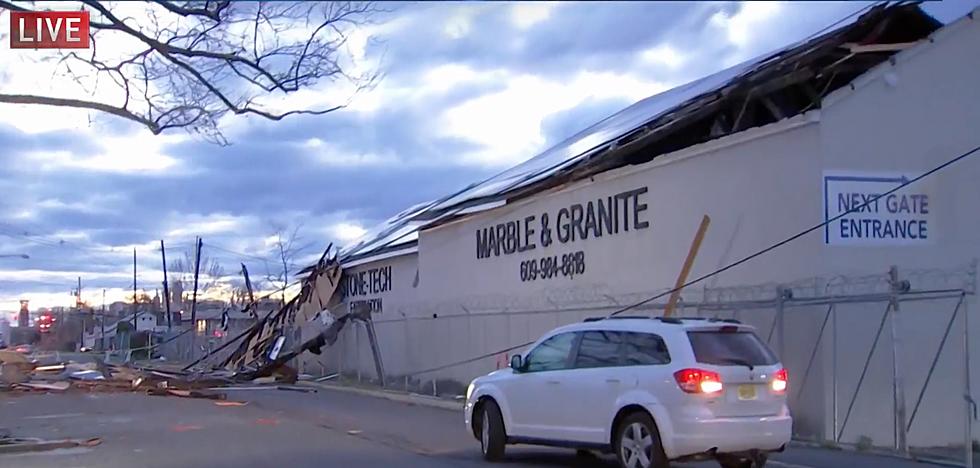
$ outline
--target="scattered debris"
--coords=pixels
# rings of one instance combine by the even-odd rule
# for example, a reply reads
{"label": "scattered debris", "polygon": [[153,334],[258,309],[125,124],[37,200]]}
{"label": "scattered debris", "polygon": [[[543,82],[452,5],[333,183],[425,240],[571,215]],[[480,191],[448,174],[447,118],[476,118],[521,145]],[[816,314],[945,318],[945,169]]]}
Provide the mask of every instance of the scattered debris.
{"label": "scattered debris", "polygon": [[316,389],[308,387],[292,386],[282,385],[275,387],[279,390],[306,393],[317,393]]}
{"label": "scattered debris", "polygon": [[334,379],[338,377],[340,373],[335,373],[333,374],[314,379],[315,382],[322,382]]}
{"label": "scattered debris", "polygon": [[14,385],[16,387],[25,387],[29,389],[63,391],[67,390],[70,386],[69,382],[59,381],[60,382],[44,383],[32,383],[26,382]]}
{"label": "scattered debris", "polygon": [[[322,319],[318,322],[326,327],[303,343],[291,344],[287,327],[296,322],[298,313],[303,323],[310,322],[309,313],[317,279],[325,279],[336,289],[340,284],[341,268],[335,255],[327,257],[333,246],[329,246],[303,281],[300,293],[277,310],[271,310],[263,317],[251,311],[257,320],[251,327],[195,362],[181,368],[175,365],[157,361],[143,361],[142,365],[131,363],[109,363],[93,353],[81,362],[67,360],[60,362],[57,354],[40,357],[34,360],[20,352],[0,350],[0,392],[62,392],[76,390],[94,392],[144,392],[151,395],[209,399],[221,401],[226,399],[225,391],[254,390],[276,390],[300,392],[317,392],[311,388],[292,385],[301,380],[298,370],[285,364],[305,352],[320,354],[323,347],[334,344],[345,325],[354,320],[370,321],[370,311],[359,310],[334,318]],[[206,362],[220,350],[237,343],[237,348],[219,363]],[[314,380],[321,382],[338,376],[334,374]],[[315,309],[321,313],[330,312],[321,305]],[[313,380],[312,376],[304,375],[302,380]],[[253,300],[245,309],[255,308]],[[253,384],[247,388],[241,384]]]}
{"label": "scattered debris", "polygon": [[0,454],[5,454],[42,451],[78,447],[92,447],[101,444],[101,438],[94,438],[82,440],[65,439],[63,440],[48,440],[33,438],[24,438],[0,437]]}
{"label": "scattered debris", "polygon": [[81,380],[106,380],[102,373],[96,370],[82,370],[81,371],[71,372],[68,376],[72,379]]}
{"label": "scattered debris", "polygon": [[214,404],[218,406],[228,407],[232,407],[232,406],[236,407],[241,406],[245,406],[249,403],[248,402],[236,401],[215,401]]}
{"label": "scattered debris", "polygon": [[194,425],[189,425],[179,424],[172,427],[171,430],[174,432],[187,432],[191,431],[202,430],[203,428],[202,426]]}
{"label": "scattered debris", "polygon": [[42,372],[47,371],[62,371],[66,368],[65,364],[59,364],[55,365],[39,366],[33,370]]}

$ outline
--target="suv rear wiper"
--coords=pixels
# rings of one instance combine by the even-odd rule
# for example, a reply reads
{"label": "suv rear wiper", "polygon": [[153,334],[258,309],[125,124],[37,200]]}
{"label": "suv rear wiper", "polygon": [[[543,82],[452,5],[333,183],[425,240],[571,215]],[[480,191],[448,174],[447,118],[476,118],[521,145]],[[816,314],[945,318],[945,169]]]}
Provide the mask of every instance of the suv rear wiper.
{"label": "suv rear wiper", "polygon": [[727,358],[721,358],[717,359],[718,361],[735,364],[745,366],[751,371],[755,370],[754,369],[754,365],[742,359],[736,358],[731,358],[725,357]]}

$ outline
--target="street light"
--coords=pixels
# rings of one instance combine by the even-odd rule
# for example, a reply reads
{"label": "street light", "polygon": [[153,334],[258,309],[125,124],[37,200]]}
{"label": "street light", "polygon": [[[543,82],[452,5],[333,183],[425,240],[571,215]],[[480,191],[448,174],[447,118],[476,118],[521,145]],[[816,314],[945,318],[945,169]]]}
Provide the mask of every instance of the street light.
{"label": "street light", "polygon": [[17,258],[28,259],[30,258],[28,254],[22,254],[0,254],[0,258]]}

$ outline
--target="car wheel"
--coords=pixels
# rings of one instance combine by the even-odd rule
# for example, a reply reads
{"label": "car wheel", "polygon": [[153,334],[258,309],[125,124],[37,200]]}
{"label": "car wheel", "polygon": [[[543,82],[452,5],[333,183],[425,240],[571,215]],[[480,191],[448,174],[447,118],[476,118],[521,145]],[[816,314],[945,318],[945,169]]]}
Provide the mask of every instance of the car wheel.
{"label": "car wheel", "polygon": [[488,400],[482,406],[480,425],[480,435],[481,449],[484,459],[491,461],[499,460],[504,456],[506,435],[502,418],[498,405],[492,400]]}
{"label": "car wheel", "polygon": [[622,420],[617,429],[614,447],[620,466],[624,468],[666,468],[669,464],[663,450],[659,434],[651,417],[644,413],[633,413]]}

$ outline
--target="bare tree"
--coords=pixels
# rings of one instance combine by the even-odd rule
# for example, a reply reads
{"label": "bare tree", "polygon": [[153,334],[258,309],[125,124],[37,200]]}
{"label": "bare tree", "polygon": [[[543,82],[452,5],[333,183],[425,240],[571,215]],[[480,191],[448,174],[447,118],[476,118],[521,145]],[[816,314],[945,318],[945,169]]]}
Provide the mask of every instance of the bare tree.
{"label": "bare tree", "polygon": [[303,243],[299,233],[303,224],[298,224],[290,230],[282,227],[276,227],[275,234],[276,239],[273,245],[276,255],[280,260],[279,265],[283,269],[273,272],[267,264],[267,274],[266,279],[269,283],[277,286],[282,292],[282,301],[284,305],[286,301],[286,290],[289,284],[290,272],[295,272],[298,266],[297,262],[302,252],[307,250],[312,244],[310,243]]}
{"label": "bare tree", "polygon": [[[184,301],[183,295],[190,292],[193,287],[193,282],[195,263],[195,254],[193,249],[183,252],[182,256],[170,262],[168,266],[169,274],[168,282],[173,296],[172,302],[180,307]],[[198,287],[198,296],[204,294],[221,283],[224,276],[224,270],[218,260],[203,253],[202,252],[200,264]]]}
{"label": "bare tree", "polygon": [[[369,22],[380,10],[371,3],[353,2],[274,2],[182,1],[117,2],[82,0],[77,7],[90,11],[90,50],[60,52],[57,72],[72,79],[79,88],[79,97],[70,98],[29,94],[0,94],[0,103],[27,104],[81,108],[104,112],[139,123],[156,134],[175,128],[182,128],[219,144],[228,144],[219,127],[219,120],[227,114],[254,115],[277,121],[295,114],[323,115],[345,107],[349,101],[315,108],[300,104],[280,108],[262,100],[281,97],[305,89],[316,89],[321,82],[330,82],[332,86],[352,84],[349,97],[374,85],[381,75],[376,70],[358,71],[346,49],[349,34]],[[25,11],[43,8],[43,3],[0,0],[0,10]]]}

